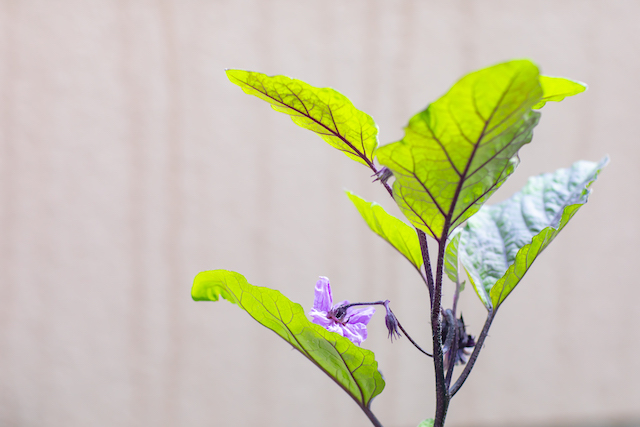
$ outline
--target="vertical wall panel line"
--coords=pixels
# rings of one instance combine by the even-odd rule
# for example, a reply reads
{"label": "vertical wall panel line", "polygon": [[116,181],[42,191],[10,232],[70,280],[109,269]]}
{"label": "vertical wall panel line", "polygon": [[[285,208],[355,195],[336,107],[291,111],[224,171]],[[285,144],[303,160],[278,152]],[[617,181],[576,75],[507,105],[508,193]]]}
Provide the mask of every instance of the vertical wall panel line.
{"label": "vertical wall panel line", "polygon": [[0,382],[0,424],[5,425],[20,421],[19,404],[16,398],[14,377],[17,373],[9,367],[13,365],[12,355],[13,342],[12,338],[15,321],[16,300],[15,291],[15,258],[14,241],[16,237],[16,217],[17,187],[15,183],[18,170],[16,159],[17,154],[14,146],[15,130],[15,84],[17,77],[17,59],[15,35],[16,15],[14,2],[2,2],[0,12],[0,28],[4,34],[4,53],[2,57],[4,73],[0,88],[0,156],[0,194],[2,206],[0,207],[0,299],[2,306],[0,313]]}
{"label": "vertical wall panel line", "polygon": [[149,373],[146,369],[145,359],[149,356],[146,350],[145,315],[149,308],[144,269],[144,228],[145,216],[144,212],[145,198],[144,180],[145,172],[144,148],[142,146],[142,92],[137,84],[136,74],[132,64],[135,53],[131,41],[134,36],[132,17],[130,15],[130,3],[125,0],[118,4],[122,55],[119,59],[121,63],[122,84],[124,95],[125,136],[130,152],[129,213],[129,227],[130,239],[129,243],[130,279],[131,292],[129,298],[129,354],[131,358],[129,361],[131,398],[129,408],[134,425],[143,426],[150,413],[149,402]]}
{"label": "vertical wall panel line", "polygon": [[168,276],[168,313],[167,350],[168,354],[166,370],[165,396],[166,426],[180,426],[179,419],[180,376],[181,372],[182,348],[181,328],[184,323],[181,317],[180,303],[190,296],[184,293],[185,287],[181,275],[181,236],[183,232],[184,213],[182,207],[185,202],[182,179],[184,174],[183,143],[181,139],[181,114],[183,110],[180,93],[181,87],[179,71],[180,61],[186,60],[179,54],[176,21],[177,17],[176,4],[170,0],[162,0],[158,3],[166,50],[166,63],[168,103],[167,108],[166,129],[168,148],[168,168],[166,172],[166,186],[168,194],[168,215],[165,252]]}

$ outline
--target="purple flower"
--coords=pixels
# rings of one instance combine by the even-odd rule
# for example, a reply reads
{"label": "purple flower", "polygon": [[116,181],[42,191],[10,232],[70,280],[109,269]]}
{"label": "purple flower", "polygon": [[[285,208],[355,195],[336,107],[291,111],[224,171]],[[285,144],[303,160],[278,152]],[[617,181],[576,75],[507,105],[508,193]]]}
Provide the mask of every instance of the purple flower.
{"label": "purple flower", "polygon": [[313,307],[310,313],[313,323],[320,325],[329,331],[337,333],[347,338],[359,346],[367,337],[367,333],[366,326],[375,312],[375,308],[371,307],[345,307],[349,302],[343,301],[333,306],[333,301],[329,279],[321,276],[315,286],[315,295]]}

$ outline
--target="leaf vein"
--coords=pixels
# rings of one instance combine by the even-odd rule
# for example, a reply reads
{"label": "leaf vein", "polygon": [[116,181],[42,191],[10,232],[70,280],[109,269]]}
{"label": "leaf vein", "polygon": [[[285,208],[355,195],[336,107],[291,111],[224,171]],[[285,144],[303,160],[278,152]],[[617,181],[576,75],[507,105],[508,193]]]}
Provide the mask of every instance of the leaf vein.
{"label": "leaf vein", "polygon": [[[291,105],[286,104],[283,100],[277,98],[272,95],[264,88],[264,84],[260,82],[264,90],[265,91],[260,91],[257,87],[251,84],[247,81],[243,82],[243,83],[278,103],[287,108],[297,112],[303,116],[311,120],[315,123],[324,128],[332,135],[338,138],[349,147],[349,148],[354,151],[349,154],[354,154],[362,159],[369,167],[373,167],[373,163],[348,140],[340,134],[334,131],[323,123],[312,116]],[[306,110],[305,104],[301,101],[302,105]],[[335,120],[333,120],[334,125],[336,125]],[[317,133],[321,132],[313,131]],[[342,151],[349,152],[344,150]]]}

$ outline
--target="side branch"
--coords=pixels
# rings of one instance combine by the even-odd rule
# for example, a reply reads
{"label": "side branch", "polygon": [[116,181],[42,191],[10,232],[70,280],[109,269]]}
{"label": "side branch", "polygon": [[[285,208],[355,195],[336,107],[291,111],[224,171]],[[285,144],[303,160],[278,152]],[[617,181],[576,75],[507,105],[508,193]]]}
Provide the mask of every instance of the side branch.
{"label": "side branch", "polygon": [[448,363],[449,363],[445,379],[446,387],[449,388],[453,374],[453,371],[455,366],[456,354],[458,350],[458,345],[459,339],[458,332],[457,323],[456,319],[457,315],[456,311],[461,287],[461,284],[459,278],[457,278],[455,292],[453,298],[453,303],[451,311],[453,321],[449,324],[456,325],[453,340],[453,344],[450,351]]}
{"label": "side branch", "polygon": [[483,346],[484,341],[486,338],[492,322],[498,310],[494,309],[489,312],[481,333],[467,364],[455,383],[449,391],[450,396],[453,397],[463,384],[469,375],[474,365]]}
{"label": "side branch", "polygon": [[429,292],[431,302],[431,306],[433,310],[434,298],[434,282],[427,242],[426,234],[421,229],[416,229],[419,240],[421,250],[423,258],[423,262],[425,269],[426,277],[426,281]]}

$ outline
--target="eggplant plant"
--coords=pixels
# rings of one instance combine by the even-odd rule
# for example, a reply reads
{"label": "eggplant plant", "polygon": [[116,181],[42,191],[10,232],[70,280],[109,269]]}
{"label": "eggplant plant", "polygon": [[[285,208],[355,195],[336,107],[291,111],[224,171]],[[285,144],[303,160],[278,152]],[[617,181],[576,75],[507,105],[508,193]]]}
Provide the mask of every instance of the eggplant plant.
{"label": "eggplant plant", "polygon": [[[388,300],[334,303],[329,279],[322,277],[316,282],[314,305],[308,312],[276,290],[252,285],[239,273],[223,270],[204,271],[195,277],[191,295],[195,301],[216,301],[222,298],[242,308],[259,323],[275,332],[325,373],[354,400],[375,427],[383,426],[371,409],[372,400],[386,387],[373,352],[361,347],[376,306],[385,307],[385,323],[391,340],[405,337],[425,356],[433,359],[436,397],[432,417],[421,422],[418,427],[443,427],[449,405],[473,369],[498,310],[540,254],[587,201],[592,184],[608,161],[606,157],[599,162],[579,161],[569,167],[530,178],[527,184],[509,199],[492,206],[484,204],[517,168],[519,148],[530,142],[545,103],[581,93],[587,86],[577,81],[541,75],[537,66],[529,60],[512,60],[473,72],[456,82],[447,93],[410,119],[402,140],[378,147],[378,127],[370,116],[354,107],[348,98],[331,88],[317,88],[299,80],[249,71],[227,70],[227,77],[242,90],[269,103],[275,111],[288,114],[295,124],[317,133],[324,141],[373,173],[405,217],[405,221],[391,215],[380,205],[346,192],[369,228],[404,256],[420,276],[429,292],[430,300],[416,310],[429,310],[432,342],[426,350],[408,334]],[[456,305],[466,277],[487,311],[486,322],[476,337],[468,332]],[[451,286],[453,297],[448,305],[442,298],[444,286]],[[428,244],[437,245],[437,259],[431,261]],[[464,366],[455,378],[455,366]]]}

